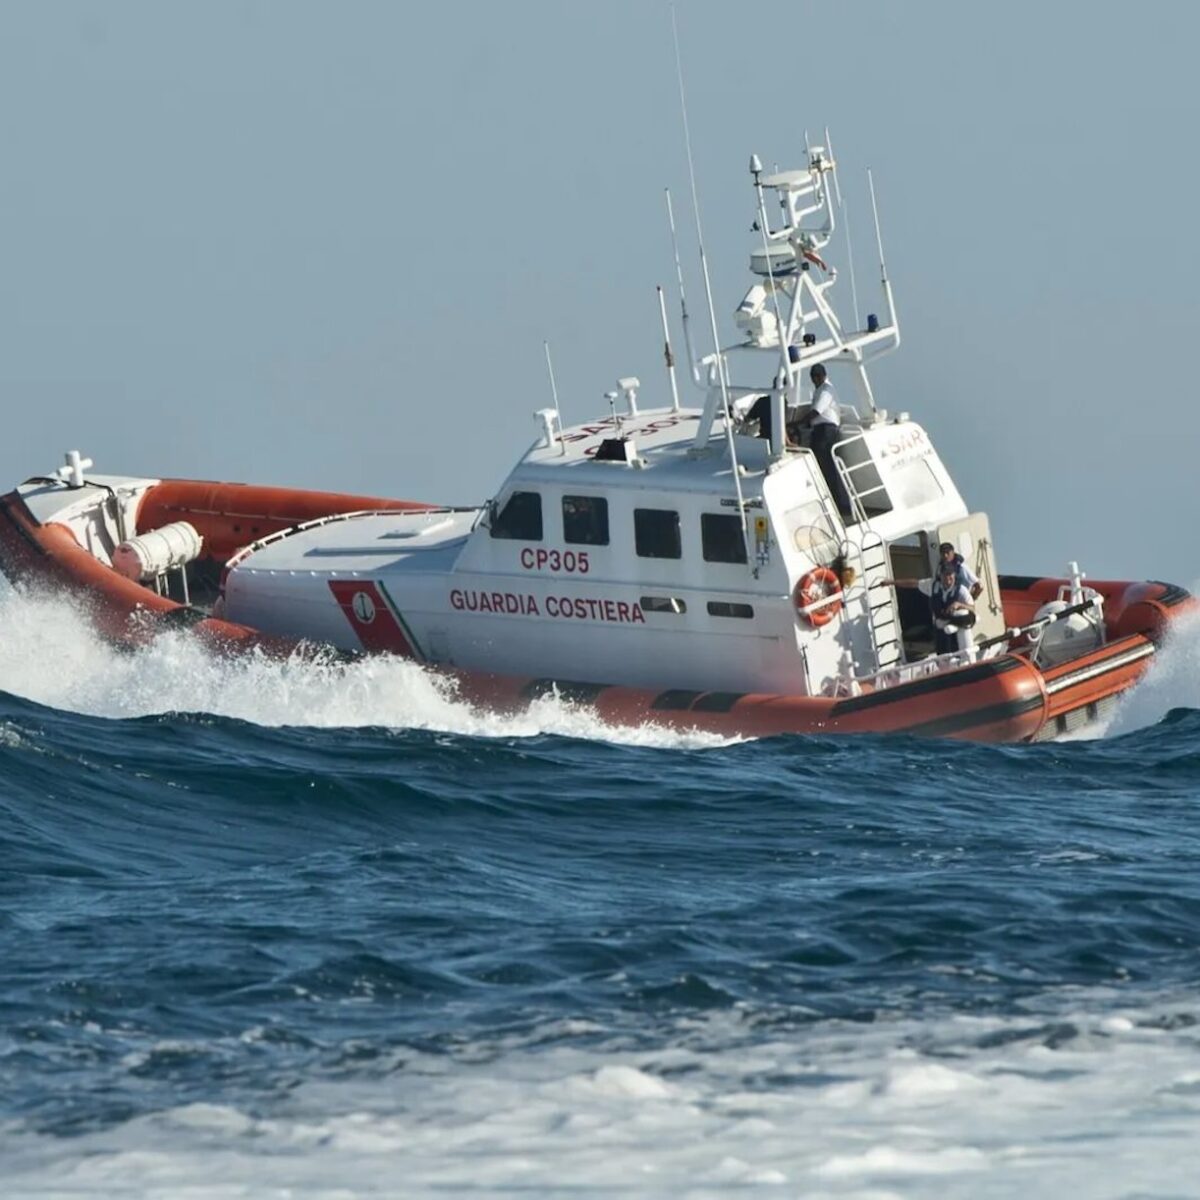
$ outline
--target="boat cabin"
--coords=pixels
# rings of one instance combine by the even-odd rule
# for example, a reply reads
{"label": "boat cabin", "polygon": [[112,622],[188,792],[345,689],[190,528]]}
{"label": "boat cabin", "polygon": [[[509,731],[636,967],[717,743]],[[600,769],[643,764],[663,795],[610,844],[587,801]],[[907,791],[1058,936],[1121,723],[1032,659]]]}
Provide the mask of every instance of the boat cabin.
{"label": "boat cabin", "polygon": [[[813,451],[798,444],[775,456],[767,439],[740,429],[731,458],[719,433],[698,453],[694,438],[702,410],[639,409],[561,431],[531,447],[487,509],[455,562],[454,610],[494,620],[470,622],[467,646],[456,636],[456,664],[485,657],[500,671],[529,672],[531,651],[544,675],[586,680],[618,679],[635,686],[713,687],[714,677],[725,690],[823,694],[902,662],[926,658],[934,648],[927,600],[915,589],[895,589],[893,581],[930,577],[940,541],[955,538],[991,582],[997,614],[1000,606],[984,516],[972,518],[924,430],[905,415],[863,423],[851,406],[843,410],[843,436],[837,448],[859,520],[844,524]],[[827,608],[798,613],[800,581],[821,569],[837,571],[839,590]],[[496,644],[509,615],[538,619],[535,649],[526,623],[511,632],[509,646]]]}

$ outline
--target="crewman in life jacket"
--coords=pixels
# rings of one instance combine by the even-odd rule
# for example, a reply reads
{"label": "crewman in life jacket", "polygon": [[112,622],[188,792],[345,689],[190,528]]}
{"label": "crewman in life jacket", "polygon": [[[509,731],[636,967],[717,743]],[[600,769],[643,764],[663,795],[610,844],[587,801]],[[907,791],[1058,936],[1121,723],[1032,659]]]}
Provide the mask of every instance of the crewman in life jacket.
{"label": "crewman in life jacket", "polygon": [[976,617],[970,591],[959,579],[954,563],[943,563],[938,576],[933,582],[930,597],[931,614],[935,631],[935,653],[942,654],[967,649],[970,645],[969,629],[975,625]]}
{"label": "crewman in life jacket", "polygon": [[952,543],[944,541],[939,547],[939,562],[937,566],[938,575],[945,567],[950,566],[955,570],[958,582],[968,590],[972,599],[977,599],[982,592],[982,586],[976,576],[966,564],[962,555],[957,553]]}

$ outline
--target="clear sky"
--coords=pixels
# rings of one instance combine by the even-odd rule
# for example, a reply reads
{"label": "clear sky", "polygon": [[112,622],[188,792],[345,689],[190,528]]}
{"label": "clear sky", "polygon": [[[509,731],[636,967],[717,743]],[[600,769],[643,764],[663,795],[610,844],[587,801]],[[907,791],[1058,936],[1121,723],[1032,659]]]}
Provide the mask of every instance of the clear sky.
{"label": "clear sky", "polygon": [[[566,420],[595,416],[618,375],[639,374],[647,404],[666,397],[654,284],[674,284],[662,188],[675,191],[693,309],[701,306],[667,4],[648,0],[476,3],[115,0],[0,0],[0,395],[0,483],[46,471],[77,445],[107,472],[248,480],[471,504],[489,496],[537,431],[529,414],[548,402],[542,342],[551,341]],[[989,512],[1002,571],[1059,571],[1074,557],[1094,576],[1168,578],[1188,585],[1200,577],[1196,460],[1200,430],[1189,355],[1197,336],[1196,44],[1200,44],[1200,4],[877,2],[749,6],[682,0],[677,4],[705,232],[724,336],[746,285],[752,203],[747,158],[800,166],[805,128],[831,127],[851,210],[860,296],[870,296],[874,273],[864,168],[874,167],[905,344],[874,371],[878,402],[924,422],[971,506]],[[849,312],[848,272],[836,289]]]}

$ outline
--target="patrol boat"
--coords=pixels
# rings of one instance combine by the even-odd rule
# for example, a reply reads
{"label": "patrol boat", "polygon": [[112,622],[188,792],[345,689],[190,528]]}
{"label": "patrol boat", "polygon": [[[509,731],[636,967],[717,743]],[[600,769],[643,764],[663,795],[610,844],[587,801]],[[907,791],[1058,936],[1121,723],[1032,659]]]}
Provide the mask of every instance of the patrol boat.
{"label": "patrol boat", "polygon": [[[757,157],[750,162],[756,239],[750,253],[751,284],[736,311],[737,340],[697,361],[683,307],[688,359],[703,405],[681,403],[660,288],[667,366],[659,404],[646,405],[638,379],[624,378],[597,419],[563,428],[557,404],[536,414],[541,433],[491,502],[474,508],[266,487],[93,474],[91,461],[72,450],[65,465],[0,497],[0,564],[10,576],[59,583],[87,597],[99,631],[124,643],[183,627],[218,648],[259,647],[284,654],[304,645],[403,656],[447,676],[469,702],[507,710],[554,692],[613,723],[654,723],[750,736],[802,732],[894,731],[1005,742],[1056,736],[1094,718],[1145,671],[1172,620],[1196,605],[1184,589],[1158,582],[1088,582],[1075,566],[1061,579],[998,574],[987,515],[971,512],[921,424],[877,405],[866,364],[899,345],[900,333],[880,237],[881,312],[843,324],[831,296],[838,273],[824,261],[840,196],[832,153],[813,145],[801,169],[765,173]],[[918,582],[931,576],[941,542],[952,542],[980,582],[974,622],[946,653],[936,653],[930,605]],[[823,363],[843,394],[836,445],[819,461],[803,423],[811,367]]]}

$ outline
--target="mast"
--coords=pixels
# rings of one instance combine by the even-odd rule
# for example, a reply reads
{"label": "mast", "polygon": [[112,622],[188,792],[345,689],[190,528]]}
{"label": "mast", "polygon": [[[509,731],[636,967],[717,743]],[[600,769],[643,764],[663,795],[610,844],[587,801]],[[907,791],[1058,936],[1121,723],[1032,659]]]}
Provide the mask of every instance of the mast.
{"label": "mast", "polygon": [[[770,391],[770,443],[774,458],[782,458],[786,448],[786,396],[792,389],[792,370],[787,346],[781,337],[779,344],[781,367],[777,386]],[[751,155],[750,168],[758,206],[758,221],[768,274],[769,288],[777,328],[782,329],[784,324],[780,307],[768,237],[768,223],[762,181],[762,163],[756,153]]]}
{"label": "mast", "polygon": [[[750,270],[755,279],[734,316],[743,340],[721,347],[718,341],[702,235],[701,252],[716,351],[700,362],[709,366],[709,395],[692,445],[701,454],[713,436],[715,420],[740,398],[765,393],[771,397],[771,432],[776,460],[786,452],[783,434],[787,401],[799,404],[803,375],[816,363],[844,364],[853,372],[859,398],[875,420],[878,416],[865,364],[899,346],[900,334],[884,252],[873,179],[868,175],[879,253],[884,318],[869,313],[864,328],[859,325],[854,277],[854,327],[844,328],[834,305],[833,292],[839,273],[823,257],[837,227],[836,213],[846,211],[835,162],[828,147],[807,142],[807,159],[803,168],[764,173],[757,154],[751,160],[756,212],[753,228],[759,242],[750,253]],[[730,377],[730,359],[742,359],[756,352],[770,356],[770,376],[735,380]],[[767,191],[774,193],[781,216],[779,227],[770,227],[767,214],[776,207],[768,202]],[[732,438],[730,421],[726,421],[726,436]],[[689,143],[689,168],[695,190]]]}

